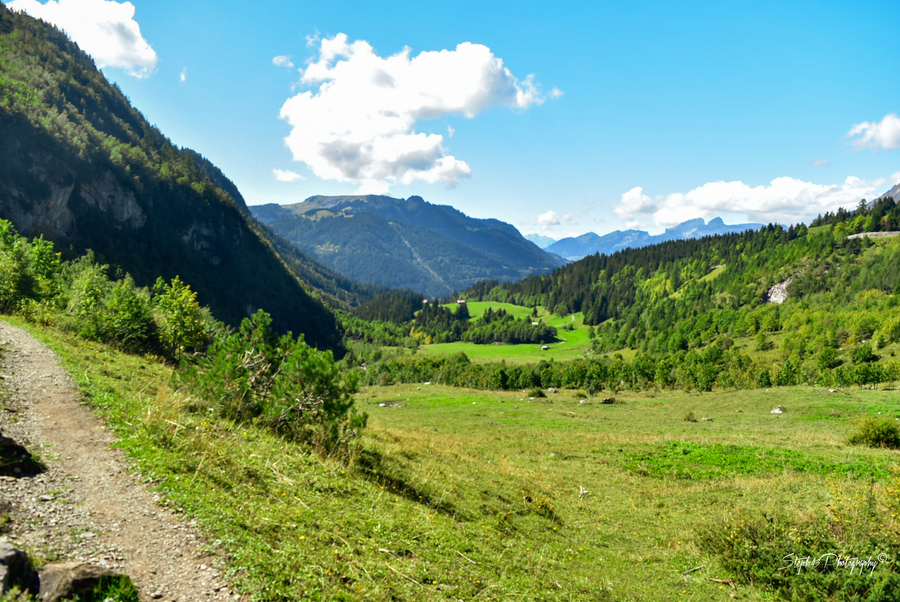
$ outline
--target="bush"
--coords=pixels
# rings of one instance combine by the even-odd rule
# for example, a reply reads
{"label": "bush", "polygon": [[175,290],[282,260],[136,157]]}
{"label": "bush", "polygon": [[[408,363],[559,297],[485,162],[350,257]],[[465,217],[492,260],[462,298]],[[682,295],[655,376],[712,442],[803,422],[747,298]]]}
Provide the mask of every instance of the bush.
{"label": "bush", "polygon": [[855,364],[862,364],[877,361],[879,358],[877,354],[873,351],[871,344],[864,344],[857,347],[853,352],[852,359]]}
{"label": "bush", "polygon": [[196,293],[177,276],[168,285],[162,278],[158,278],[153,288],[153,304],[160,333],[160,339],[170,357],[180,358],[185,351],[192,349],[199,349],[206,344],[208,337],[205,321],[200,307],[196,300]]}
{"label": "bush", "polygon": [[881,417],[867,417],[856,421],[856,428],[846,441],[852,445],[865,445],[870,447],[894,449],[900,449],[900,428],[897,421],[889,418]]}
{"label": "bush", "polygon": [[197,367],[183,366],[182,374],[192,390],[217,406],[221,415],[237,421],[260,423],[288,439],[306,442],[324,453],[345,453],[366,423],[367,415],[356,413],[352,398],[358,387],[355,373],[347,373],[343,379],[330,351],[321,352],[307,346],[302,339],[294,340],[290,334],[279,337],[272,332],[270,315],[261,310],[252,317],[244,320],[238,332],[230,336],[218,338]]}
{"label": "bush", "polygon": [[531,390],[530,390],[528,394],[529,397],[536,398],[545,398],[546,396],[545,392],[541,389],[539,388],[535,388]]}
{"label": "bush", "polygon": [[684,417],[684,421],[691,422],[696,422],[698,421],[693,411],[689,411]]}
{"label": "bush", "polygon": [[157,328],[151,313],[150,297],[146,289],[137,289],[129,275],[115,284],[105,300],[105,306],[99,317],[99,329],[102,340],[112,342],[124,350],[133,352],[146,349],[149,345],[151,338],[155,336]]}
{"label": "bush", "polygon": [[[766,513],[741,511],[722,520],[709,523],[699,529],[699,546],[704,550],[718,555],[721,565],[741,580],[778,591],[783,598],[798,601],[833,600],[838,601],[896,602],[900,599],[900,575],[895,559],[900,551],[900,531],[897,519],[900,508],[900,473],[895,472],[891,483],[884,485],[851,486],[841,489],[832,489],[832,500],[827,512],[796,514],[779,511]],[[836,554],[846,561],[856,559],[860,562],[872,561],[878,566],[870,567],[845,565],[838,568]],[[810,560],[807,565],[800,564],[805,559]]]}
{"label": "bush", "polygon": [[766,351],[772,349],[773,345],[766,335],[762,331],[756,336],[755,346],[757,351]]}

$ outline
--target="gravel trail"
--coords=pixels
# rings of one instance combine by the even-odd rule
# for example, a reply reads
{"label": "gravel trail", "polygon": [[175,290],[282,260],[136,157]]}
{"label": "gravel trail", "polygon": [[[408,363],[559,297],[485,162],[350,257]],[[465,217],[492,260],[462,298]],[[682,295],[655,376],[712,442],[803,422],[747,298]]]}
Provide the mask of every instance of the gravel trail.
{"label": "gravel trail", "polygon": [[181,601],[238,600],[216,568],[218,561],[203,551],[205,540],[195,525],[157,503],[160,498],[140,482],[119,450],[110,448],[116,438],[81,401],[81,396],[53,352],[25,331],[0,321],[0,346],[3,350],[0,373],[0,431],[43,459],[49,470],[34,477],[0,477],[0,499],[10,505],[9,538],[12,542],[53,561],[78,560],[115,568],[128,574],[139,589],[143,600]]}

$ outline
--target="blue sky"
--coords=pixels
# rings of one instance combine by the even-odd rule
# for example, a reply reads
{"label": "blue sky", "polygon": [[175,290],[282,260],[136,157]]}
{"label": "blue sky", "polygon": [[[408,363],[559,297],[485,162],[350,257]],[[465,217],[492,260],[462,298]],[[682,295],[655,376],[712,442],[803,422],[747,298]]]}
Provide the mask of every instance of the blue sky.
{"label": "blue sky", "polygon": [[546,2],[370,3],[366,2],[208,1],[131,0],[133,6],[104,0],[6,0],[6,4],[54,20],[88,51],[144,114],[177,144],[196,149],[224,170],[251,204],[298,202],[312,195],[383,191],[402,198],[415,194],[474,216],[503,218],[524,232],[561,236],[636,227],[656,232],[687,219],[721,215],[728,221],[806,221],[821,211],[875,197],[900,181],[900,89],[896,27],[900,14],[899,2],[603,2],[554,4]]}

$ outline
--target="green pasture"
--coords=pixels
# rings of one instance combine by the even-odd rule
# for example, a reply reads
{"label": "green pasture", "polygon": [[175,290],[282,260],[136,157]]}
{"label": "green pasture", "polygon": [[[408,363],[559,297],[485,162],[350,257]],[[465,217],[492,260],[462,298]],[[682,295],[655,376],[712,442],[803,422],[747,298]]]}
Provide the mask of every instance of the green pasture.
{"label": "green pasture", "polygon": [[[583,324],[584,315],[580,312],[569,316],[562,317],[550,313],[539,305],[537,318],[557,328],[559,341],[546,345],[550,348],[544,351],[541,344],[515,345],[479,345],[461,342],[424,345],[419,347],[418,353],[440,355],[463,352],[474,362],[506,361],[511,364],[535,363],[544,360],[562,361],[584,357],[591,349],[588,327]],[[473,318],[481,316],[488,308],[496,310],[501,308],[519,319],[533,316],[531,308],[506,303],[492,302],[467,302],[470,314]],[[561,328],[567,325],[573,326],[574,330],[565,330]],[[447,307],[455,308],[457,304],[447,304]]]}
{"label": "green pasture", "polygon": [[[135,467],[163,494],[163,503],[198,521],[237,587],[252,600],[321,600],[652,601],[727,600],[734,590],[711,579],[732,580],[736,578],[698,544],[701,529],[743,510],[758,515],[779,510],[807,513],[825,509],[839,492],[865,491],[888,484],[899,452],[850,446],[844,442],[855,418],[870,416],[900,417],[898,392],[796,388],[691,394],[680,392],[603,394],[592,400],[582,392],[567,390],[532,399],[521,392],[475,391],[423,384],[364,388],[357,396],[357,407],[369,414],[369,424],[350,462],[321,457],[264,429],[225,421],[181,391],[171,369],[152,358],[131,356],[57,332],[38,333],[60,352],[92,404],[112,426]],[[737,579],[739,600],[778,600],[774,593]],[[698,421],[684,421],[690,411]],[[777,404],[785,413],[771,414]]]}

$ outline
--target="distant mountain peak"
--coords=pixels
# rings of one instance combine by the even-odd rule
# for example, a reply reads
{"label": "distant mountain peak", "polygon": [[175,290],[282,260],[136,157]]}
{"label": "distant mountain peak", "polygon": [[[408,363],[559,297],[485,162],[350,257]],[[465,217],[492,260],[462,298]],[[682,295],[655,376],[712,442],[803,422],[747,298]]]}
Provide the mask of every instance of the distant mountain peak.
{"label": "distant mountain peak", "polygon": [[545,251],[573,260],[597,253],[610,254],[629,248],[638,248],[671,240],[685,239],[759,229],[763,225],[754,223],[727,225],[719,216],[707,222],[702,218],[695,218],[666,229],[663,234],[652,236],[647,231],[636,230],[616,231],[600,236],[592,232],[576,237],[563,239],[547,247]]}
{"label": "distant mountain peak", "polygon": [[450,206],[432,204],[416,195],[401,199],[380,195],[313,196],[300,203],[282,206],[270,205],[251,207],[252,214],[301,250],[343,274],[366,283],[416,290],[431,296],[446,296],[457,290],[463,290],[481,280],[514,280],[536,273],[546,272],[565,264],[565,259],[544,251],[524,238],[514,226],[499,220],[473,218]]}
{"label": "distant mountain peak", "polygon": [[900,183],[899,183],[885,193],[875,199],[876,201],[881,199],[890,197],[893,198],[896,202],[900,202]]}
{"label": "distant mountain peak", "polygon": [[524,237],[530,241],[537,245],[540,249],[545,249],[556,242],[558,241],[552,237],[536,234],[529,234]]}

